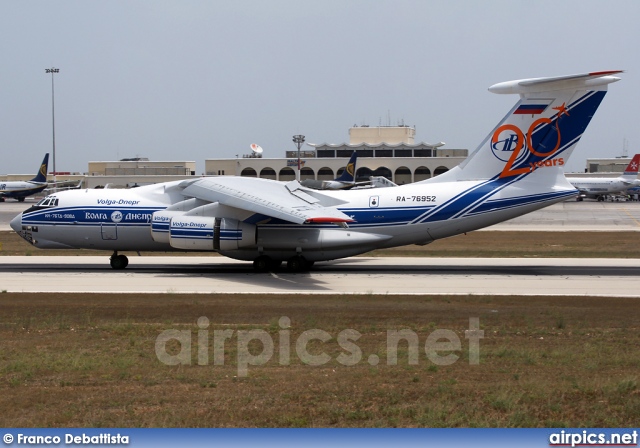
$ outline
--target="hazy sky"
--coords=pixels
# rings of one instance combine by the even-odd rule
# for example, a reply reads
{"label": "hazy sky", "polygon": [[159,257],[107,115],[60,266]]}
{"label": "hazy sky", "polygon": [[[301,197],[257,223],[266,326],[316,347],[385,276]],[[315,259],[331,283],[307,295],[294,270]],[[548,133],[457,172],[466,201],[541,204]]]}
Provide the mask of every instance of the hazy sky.
{"label": "hazy sky", "polygon": [[284,150],[294,150],[292,134],[305,134],[308,142],[342,143],[348,141],[348,128],[355,124],[397,124],[400,120],[416,129],[416,142],[446,142],[445,148],[474,149],[516,101],[518,96],[490,94],[486,89],[492,84],[513,79],[623,69],[622,81],[613,84],[568,165],[569,170],[584,170],[586,157],[620,157],[626,138],[630,155],[640,151],[640,118],[634,104],[640,103],[640,2],[635,0],[599,1],[588,0],[486,1],[369,0],[171,1],[4,1],[0,3],[0,147],[3,155],[0,173],[34,173],[44,153],[52,149],[51,78],[44,69],[54,66],[61,70],[55,77],[56,158],[58,171],[86,171],[88,161],[140,156],[155,160],[195,160],[200,175],[206,158],[231,158],[249,151],[250,143],[261,144],[267,157],[284,157]]}

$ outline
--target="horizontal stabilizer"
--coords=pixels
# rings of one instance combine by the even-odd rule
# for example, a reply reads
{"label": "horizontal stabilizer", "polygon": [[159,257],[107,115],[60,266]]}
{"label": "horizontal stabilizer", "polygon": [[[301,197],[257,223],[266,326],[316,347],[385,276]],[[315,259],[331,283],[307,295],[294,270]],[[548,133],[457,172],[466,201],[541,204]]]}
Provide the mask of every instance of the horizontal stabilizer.
{"label": "horizontal stabilizer", "polygon": [[596,90],[598,86],[603,86],[621,79],[610,75],[622,73],[621,69],[614,71],[603,71],[572,75],[552,77],[523,79],[499,83],[492,86],[488,89],[490,92],[500,94],[522,94],[547,92],[570,89],[585,89]]}

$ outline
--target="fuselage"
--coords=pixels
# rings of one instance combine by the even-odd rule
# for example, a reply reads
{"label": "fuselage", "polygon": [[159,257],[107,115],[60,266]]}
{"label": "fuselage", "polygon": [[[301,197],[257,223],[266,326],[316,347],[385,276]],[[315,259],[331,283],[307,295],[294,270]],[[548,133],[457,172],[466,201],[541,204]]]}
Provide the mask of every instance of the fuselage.
{"label": "fuselage", "polygon": [[570,183],[584,195],[593,196],[621,193],[640,184],[637,178],[629,176],[626,178],[621,176],[617,178],[566,178]]}
{"label": "fuselage", "polygon": [[[468,181],[452,183],[425,182],[396,187],[330,192],[322,193],[344,203],[335,207],[354,220],[346,228],[333,224],[296,224],[275,219],[264,219],[256,214],[244,221],[255,224],[255,242],[230,249],[198,245],[197,250],[216,250],[225,256],[251,261],[263,253],[274,259],[284,260],[296,254],[302,254],[310,261],[328,260],[363,253],[374,249],[414,244],[427,244],[434,240],[485,227],[546,206],[575,195],[576,191],[568,185],[551,194],[537,195],[523,187],[522,182],[516,187],[505,186],[497,189],[495,181]],[[120,251],[163,251],[176,250],[176,245],[153,235],[151,229],[154,214],[185,199],[175,187],[177,183],[154,185],[127,190],[77,190],[61,192],[50,196],[14,219],[11,226],[34,246],[42,248],[81,248]]]}
{"label": "fuselage", "polygon": [[46,183],[30,181],[11,181],[9,182],[0,182],[0,196],[12,198],[22,198],[41,192],[47,187]]}

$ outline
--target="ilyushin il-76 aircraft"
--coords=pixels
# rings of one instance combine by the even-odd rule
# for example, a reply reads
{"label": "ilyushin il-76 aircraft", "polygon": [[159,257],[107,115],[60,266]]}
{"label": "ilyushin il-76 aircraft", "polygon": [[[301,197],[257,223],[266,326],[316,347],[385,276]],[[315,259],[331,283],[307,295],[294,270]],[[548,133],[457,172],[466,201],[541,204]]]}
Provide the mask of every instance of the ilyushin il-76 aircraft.
{"label": "ilyushin il-76 aircraft", "polygon": [[330,191],[305,188],[296,181],[286,183],[267,179],[240,177],[204,177],[145,186],[130,190],[106,189],[67,191],[50,195],[12,220],[11,227],[26,240],[38,248],[85,248],[113,251],[109,262],[114,269],[125,269],[129,260],[118,251],[157,251],[180,250],[214,251],[224,256],[252,262],[257,271],[275,269],[285,260],[289,271],[307,270],[316,262],[353,256],[376,249],[415,244],[424,245],[440,239],[489,226],[577,196],[579,192],[564,177],[563,168],[605,95],[609,84],[619,80],[615,75],[621,71],[602,71],[575,75],[517,80],[496,84],[488,89],[492,93],[520,95],[516,104],[468,157],[458,166],[434,178],[401,186]]}

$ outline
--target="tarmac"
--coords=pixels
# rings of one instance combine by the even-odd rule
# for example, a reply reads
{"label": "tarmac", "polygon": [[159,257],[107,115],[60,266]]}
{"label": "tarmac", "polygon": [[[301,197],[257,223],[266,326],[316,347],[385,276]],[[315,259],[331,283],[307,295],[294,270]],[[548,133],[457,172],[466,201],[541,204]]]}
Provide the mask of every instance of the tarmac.
{"label": "tarmac", "polygon": [[204,294],[219,293],[242,294],[369,294],[384,295],[413,294],[469,294],[525,296],[529,295],[570,296],[640,297],[637,278],[640,274],[640,259],[499,259],[356,257],[328,262],[317,263],[310,272],[302,273],[277,272],[273,273],[254,273],[251,264],[219,257],[132,257],[126,270],[111,270],[106,256],[47,257],[0,257],[0,290],[10,292],[152,293],[175,294]]}

